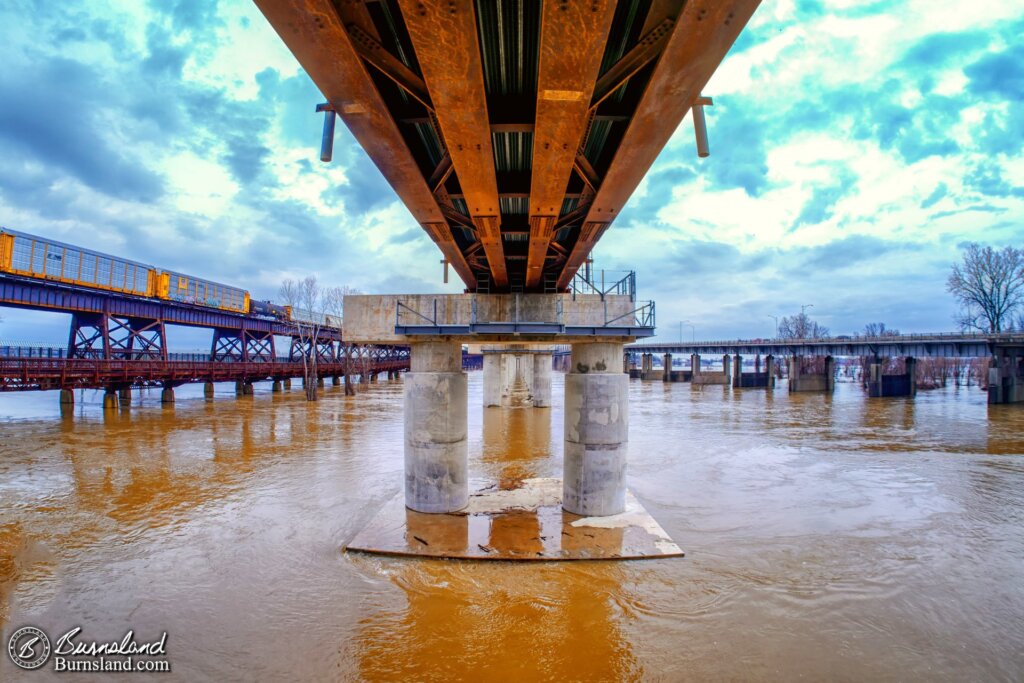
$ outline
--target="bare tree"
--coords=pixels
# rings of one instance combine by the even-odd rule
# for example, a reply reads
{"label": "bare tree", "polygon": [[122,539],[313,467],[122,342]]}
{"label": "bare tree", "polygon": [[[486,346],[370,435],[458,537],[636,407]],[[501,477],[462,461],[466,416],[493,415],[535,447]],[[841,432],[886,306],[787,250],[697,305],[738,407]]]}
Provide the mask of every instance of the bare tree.
{"label": "bare tree", "polygon": [[783,317],[779,320],[778,335],[780,339],[796,339],[825,338],[829,336],[829,329],[813,320],[804,312],[791,316]]}
{"label": "bare tree", "polygon": [[884,322],[878,322],[876,323],[869,323],[865,325],[863,333],[865,337],[875,338],[882,337],[895,337],[900,335],[899,329],[888,328]]}
{"label": "bare tree", "polygon": [[288,279],[283,282],[280,291],[280,299],[292,309],[292,319],[295,324],[300,346],[300,353],[303,364],[305,392],[307,400],[315,402],[318,398],[317,383],[318,377],[317,362],[320,337],[326,317],[324,291],[317,281],[316,276],[309,276],[300,281]]}
{"label": "bare tree", "polygon": [[[325,295],[326,304],[325,308],[340,330],[343,326],[344,312],[344,296],[352,294],[359,294],[358,290],[347,286],[330,288]],[[351,381],[352,369],[352,345],[344,340],[340,346],[343,357],[344,385],[344,395],[349,396],[355,395],[355,389]]]}
{"label": "bare tree", "polygon": [[947,282],[947,291],[953,295],[961,305],[961,310],[955,319],[962,329],[998,333],[1011,324],[1011,315],[1024,303],[1024,251],[1008,246],[998,250],[971,243],[964,253],[962,263],[954,264]]}

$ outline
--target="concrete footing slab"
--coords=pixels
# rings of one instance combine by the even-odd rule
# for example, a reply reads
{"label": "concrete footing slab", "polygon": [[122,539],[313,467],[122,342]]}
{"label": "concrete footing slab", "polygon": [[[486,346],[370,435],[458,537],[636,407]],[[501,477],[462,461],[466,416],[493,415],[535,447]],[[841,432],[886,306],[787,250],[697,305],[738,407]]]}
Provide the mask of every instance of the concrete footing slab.
{"label": "concrete footing slab", "polygon": [[562,510],[562,480],[557,478],[532,478],[523,480],[516,488],[500,489],[495,485],[477,487],[471,492],[467,507],[455,513],[439,514],[418,513],[405,507],[403,494],[399,494],[386,503],[345,549],[350,551],[399,556],[511,561],[613,560],[682,557],[684,553],[632,494],[627,490],[625,512],[603,517],[584,517]]}

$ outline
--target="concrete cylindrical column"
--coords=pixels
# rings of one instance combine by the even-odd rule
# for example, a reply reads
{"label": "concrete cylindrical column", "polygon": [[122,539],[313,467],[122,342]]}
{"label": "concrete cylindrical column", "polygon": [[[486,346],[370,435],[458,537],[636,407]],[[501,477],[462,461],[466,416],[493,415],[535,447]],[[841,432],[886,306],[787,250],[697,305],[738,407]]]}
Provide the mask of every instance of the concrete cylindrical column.
{"label": "concrete cylindrical column", "polygon": [[623,351],[623,344],[602,342],[573,344],[570,371],[565,380],[563,507],[568,512],[586,516],[604,516],[622,513],[625,508],[627,450],[628,446],[628,377],[620,371],[619,361]]}
{"label": "concrete cylindrical column", "polygon": [[672,381],[672,353],[666,353],[663,357],[663,381],[668,382]]}
{"label": "concrete cylindrical column", "polygon": [[483,399],[484,407],[488,407],[501,406],[501,396],[502,392],[501,379],[501,355],[496,353],[487,353],[483,355]]}
{"label": "concrete cylindrical column", "polygon": [[214,398],[214,384],[211,382],[204,382],[204,398]]}
{"label": "concrete cylindrical column", "polygon": [[108,389],[104,394],[103,403],[103,410],[116,410],[118,407],[118,397],[116,392],[112,389]]}
{"label": "concrete cylindrical column", "polygon": [[74,391],[71,389],[61,389],[60,394],[59,401],[60,405],[74,405]]}
{"label": "concrete cylindrical column", "polygon": [[733,359],[733,365],[732,386],[738,388],[742,387],[742,357],[738,354],[736,354]]}
{"label": "concrete cylindrical column", "polygon": [[286,378],[283,382],[283,386],[284,390],[289,391],[292,389],[292,382],[291,378]]}
{"label": "concrete cylindrical column", "polygon": [[549,353],[536,353],[533,358],[534,365],[533,372],[533,387],[532,391],[533,401],[533,406],[541,408],[547,407],[551,407],[552,403],[551,392],[551,381],[553,361],[553,356]]}
{"label": "concrete cylindrical column", "polygon": [[161,404],[173,404],[175,400],[174,393],[174,389],[170,387],[164,387],[161,392]]}
{"label": "concrete cylindrical column", "polygon": [[461,345],[450,342],[424,342],[411,345],[411,370],[406,375],[404,389],[404,410],[405,500],[407,508],[424,513],[445,513],[460,510],[468,504],[467,410],[467,378],[462,369]]}
{"label": "concrete cylindrical column", "polygon": [[132,399],[131,391],[129,387],[122,387],[118,392],[119,400],[122,405],[131,405]]}
{"label": "concrete cylindrical column", "polygon": [[282,382],[279,380],[274,380],[272,384],[272,393],[280,393],[282,390]]}

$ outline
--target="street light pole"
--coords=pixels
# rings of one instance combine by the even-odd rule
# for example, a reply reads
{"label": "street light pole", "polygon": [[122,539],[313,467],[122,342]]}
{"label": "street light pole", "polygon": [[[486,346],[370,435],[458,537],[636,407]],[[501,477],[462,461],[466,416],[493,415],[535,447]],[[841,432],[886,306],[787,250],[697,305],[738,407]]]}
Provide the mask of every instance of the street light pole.
{"label": "street light pole", "polygon": [[695,343],[695,328],[691,321],[685,320],[680,323],[681,327],[683,323],[688,324],[691,328],[691,343]]}
{"label": "street light pole", "polygon": [[779,317],[774,315],[768,314],[768,317],[770,317],[774,319],[775,323],[775,339],[778,339],[779,333]]}

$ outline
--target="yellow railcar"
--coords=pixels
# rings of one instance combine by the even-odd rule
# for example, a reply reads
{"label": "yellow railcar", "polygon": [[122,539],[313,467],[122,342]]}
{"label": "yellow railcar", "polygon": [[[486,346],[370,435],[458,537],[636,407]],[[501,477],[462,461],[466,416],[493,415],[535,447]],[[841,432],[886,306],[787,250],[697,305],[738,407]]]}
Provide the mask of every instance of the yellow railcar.
{"label": "yellow railcar", "polygon": [[0,271],[33,278],[39,278],[74,285],[148,297],[155,296],[157,271],[151,266],[56,241],[2,228],[0,232]]}
{"label": "yellow railcar", "polygon": [[226,285],[170,271],[161,271],[157,279],[156,294],[158,298],[239,313],[250,313],[250,297],[247,291]]}

